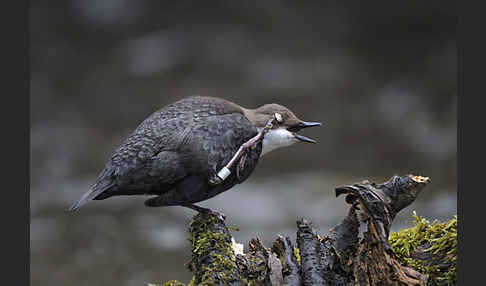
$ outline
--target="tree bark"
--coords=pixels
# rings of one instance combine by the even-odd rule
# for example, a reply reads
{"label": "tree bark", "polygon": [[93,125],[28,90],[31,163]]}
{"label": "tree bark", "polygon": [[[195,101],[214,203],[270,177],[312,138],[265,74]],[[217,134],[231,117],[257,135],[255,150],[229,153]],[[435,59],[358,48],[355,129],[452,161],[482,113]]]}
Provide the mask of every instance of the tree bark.
{"label": "tree bark", "polygon": [[239,253],[229,231],[224,222],[224,217],[219,214],[207,213],[200,213],[194,217],[190,225],[190,239],[192,246],[192,257],[188,267],[194,274],[194,278],[189,285],[332,285],[427,285],[427,276],[409,267],[402,265],[390,245],[388,239],[391,225],[397,213],[412,203],[429,180],[425,177],[408,175],[393,177],[385,183],[377,184],[366,181],[352,185],[335,188],[336,196],[346,195],[346,201],[350,206],[347,216],[324,236],[317,234],[311,223],[304,219],[297,220],[297,236],[295,245],[288,237],[278,236],[270,249],[265,247],[259,239],[251,239],[247,253]]}

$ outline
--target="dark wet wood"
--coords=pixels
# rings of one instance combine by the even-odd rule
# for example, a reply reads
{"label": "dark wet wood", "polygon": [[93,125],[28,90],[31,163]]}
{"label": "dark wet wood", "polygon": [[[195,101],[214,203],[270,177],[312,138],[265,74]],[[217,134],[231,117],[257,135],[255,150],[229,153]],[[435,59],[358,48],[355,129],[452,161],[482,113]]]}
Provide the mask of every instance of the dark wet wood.
{"label": "dark wet wood", "polygon": [[[252,239],[249,243],[247,254],[228,255],[228,243],[220,244],[216,242],[207,253],[194,255],[191,264],[191,270],[195,273],[196,283],[215,285],[368,285],[427,285],[426,277],[413,269],[400,265],[388,242],[390,227],[396,214],[415,200],[424,186],[429,182],[428,178],[408,175],[404,176],[395,176],[383,184],[378,184],[367,182],[336,188],[336,196],[346,195],[346,200],[350,205],[349,214],[324,237],[317,234],[311,223],[304,219],[297,221],[297,235],[295,247],[288,237],[278,236],[271,248],[265,247],[259,239]],[[206,237],[201,231],[220,233],[227,243],[229,238],[229,230],[224,224],[224,218],[209,213],[204,215],[197,215],[191,225],[191,238]],[[222,269],[216,263],[223,263],[228,266],[226,274],[215,272],[216,269]],[[224,257],[223,261],[214,261],[212,253],[218,253]],[[192,241],[193,248],[198,246],[197,241]],[[359,229],[365,229],[361,234]],[[210,280],[205,282],[204,277]]]}

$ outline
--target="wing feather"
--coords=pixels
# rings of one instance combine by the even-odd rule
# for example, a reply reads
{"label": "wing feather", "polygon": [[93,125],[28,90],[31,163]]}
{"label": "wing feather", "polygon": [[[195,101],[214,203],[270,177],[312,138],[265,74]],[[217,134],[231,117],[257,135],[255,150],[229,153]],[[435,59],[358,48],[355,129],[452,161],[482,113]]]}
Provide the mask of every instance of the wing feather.
{"label": "wing feather", "polygon": [[[171,104],[153,113],[140,124],[122,143],[114,152],[108,161],[94,184],[87,193],[82,196],[80,200],[71,207],[73,211],[92,199],[102,199],[115,195],[125,195],[160,192],[170,188],[190,173],[203,171],[210,174],[224,166],[244,142],[255,135],[257,131],[243,115],[241,108],[234,104],[221,99],[205,97],[191,97]],[[259,150],[257,155],[253,155],[255,164],[259,156]],[[196,158],[200,164],[194,164]]]}

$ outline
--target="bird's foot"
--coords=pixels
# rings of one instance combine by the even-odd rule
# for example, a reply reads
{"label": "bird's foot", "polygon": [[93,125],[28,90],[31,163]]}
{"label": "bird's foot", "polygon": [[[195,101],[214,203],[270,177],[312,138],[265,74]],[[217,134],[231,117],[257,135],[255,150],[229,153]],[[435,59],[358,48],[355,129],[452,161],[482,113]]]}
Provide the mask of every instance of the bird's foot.
{"label": "bird's foot", "polygon": [[201,207],[194,204],[189,204],[191,205],[184,205],[184,206],[192,209],[200,213],[208,215],[210,214],[216,216],[218,219],[225,220],[226,216],[223,213],[206,208]]}
{"label": "bird's foot", "polygon": [[209,183],[213,185],[219,184],[227,178],[231,173],[230,169],[236,164],[238,164],[237,168],[237,175],[239,180],[239,172],[244,166],[246,158],[246,154],[249,149],[253,149],[257,147],[259,142],[262,141],[265,135],[272,127],[272,122],[276,119],[271,119],[264,128],[264,129],[259,132],[253,137],[241,145],[238,150],[233,156],[229,162],[215,175],[209,178]]}
{"label": "bird's foot", "polygon": [[241,180],[240,172],[245,169],[244,168],[246,162],[247,156],[247,152],[245,151],[241,157],[236,168],[236,175],[238,179],[238,180],[242,181]]}
{"label": "bird's foot", "polygon": [[211,214],[215,215],[217,218],[223,221],[227,218],[226,217],[225,214],[222,213],[217,211],[211,210]]}
{"label": "bird's foot", "polygon": [[217,185],[222,183],[223,182],[223,178],[222,180],[217,174],[215,174],[208,179],[209,184],[213,185]]}

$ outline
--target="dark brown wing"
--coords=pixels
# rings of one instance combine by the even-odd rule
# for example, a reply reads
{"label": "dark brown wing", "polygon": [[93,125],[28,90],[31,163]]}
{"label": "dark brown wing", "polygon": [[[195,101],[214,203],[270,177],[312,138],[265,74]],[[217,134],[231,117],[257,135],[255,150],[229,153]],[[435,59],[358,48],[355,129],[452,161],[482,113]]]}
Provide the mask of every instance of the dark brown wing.
{"label": "dark brown wing", "polygon": [[[188,171],[186,154],[180,154],[181,146],[185,145],[193,134],[193,129],[205,128],[207,120],[214,122],[214,118],[231,114],[237,114],[241,117],[241,110],[238,106],[221,99],[205,97],[191,97],[171,104],[155,112],[142,122],[124,141],[113,153],[95,182],[88,192],[69,209],[75,210],[91,199],[103,199],[115,195],[126,195],[159,192],[168,189],[185,176]],[[209,155],[213,164],[216,159],[213,154]],[[203,147],[200,151],[207,150]]]}

